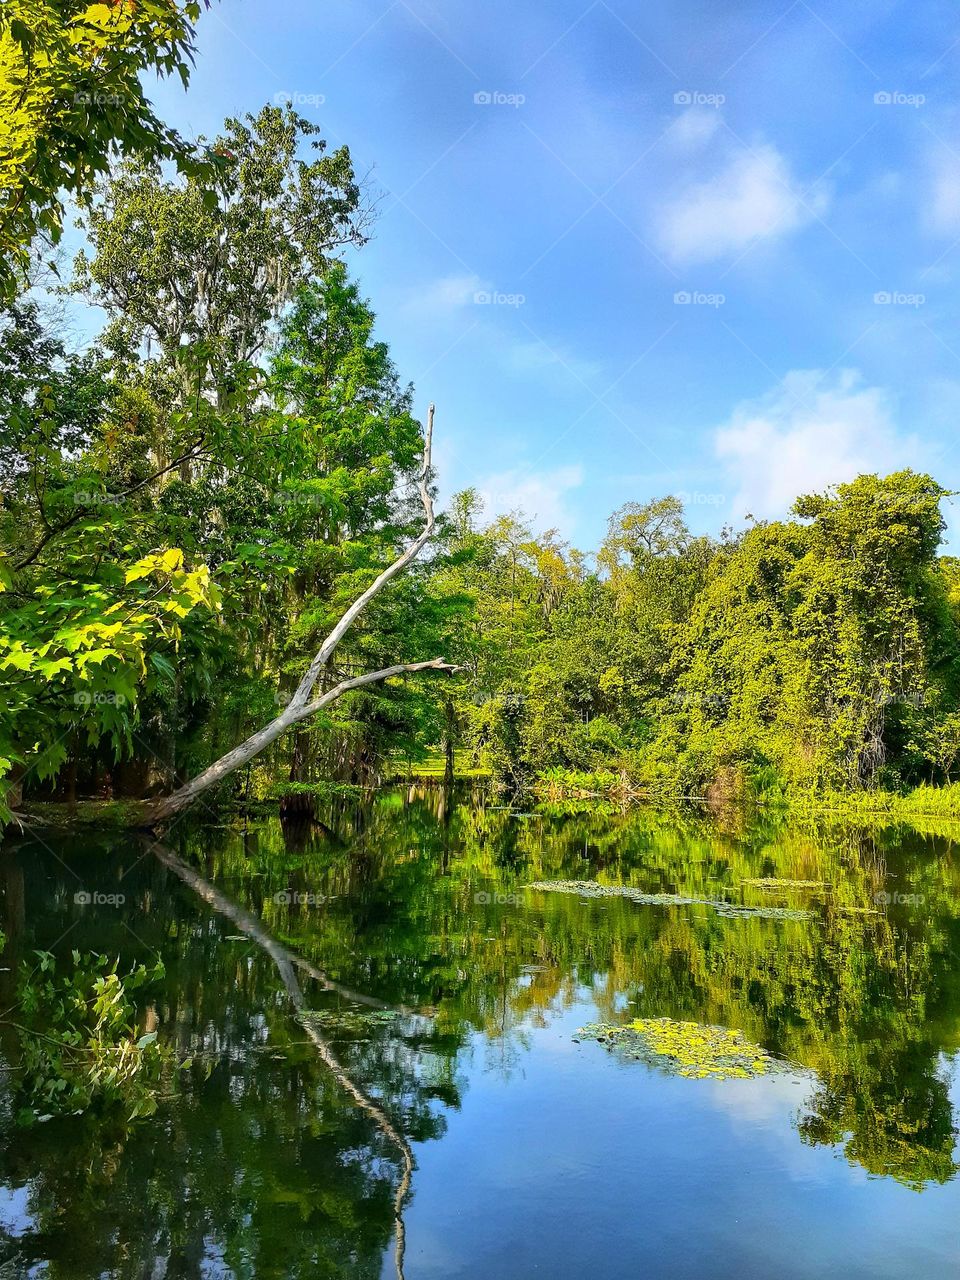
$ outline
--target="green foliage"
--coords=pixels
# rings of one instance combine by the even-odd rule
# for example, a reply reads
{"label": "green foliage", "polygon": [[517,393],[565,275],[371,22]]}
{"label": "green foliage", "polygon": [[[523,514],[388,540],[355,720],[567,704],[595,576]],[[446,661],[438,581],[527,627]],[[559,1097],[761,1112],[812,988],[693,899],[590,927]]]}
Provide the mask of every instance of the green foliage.
{"label": "green foliage", "polygon": [[859,789],[898,779],[919,780],[923,770],[937,770],[929,748],[932,730],[957,697],[958,654],[957,623],[936,568],[936,550],[944,529],[939,504],[945,492],[928,477],[902,472],[883,479],[866,475],[828,495],[799,498],[795,511],[808,523],[771,524],[750,529],[718,565],[696,601],[670,661],[676,707],[663,714],[649,759],[674,767],[684,783],[696,787],[730,766],[746,771],[769,764],[791,786]]}
{"label": "green foliage", "polygon": [[[336,247],[363,241],[358,216],[360,197],[347,147],[328,152],[317,127],[287,107],[266,106],[257,114],[229,120],[211,148],[218,161],[215,183],[189,176],[182,182],[167,181],[153,157],[136,154],[98,189],[87,218],[92,253],[77,256],[73,288],[107,310],[129,341],[151,340],[173,373],[187,402],[203,390],[221,410],[242,387],[245,371],[262,352],[270,326],[299,290],[324,272]],[[305,143],[317,154],[309,162],[298,155]]]}
{"label": "green foliage", "polygon": [[159,1043],[156,1030],[145,1031],[130,994],[164,977],[164,968],[159,959],[153,966],[135,965],[123,977],[105,955],[72,953],[72,968],[59,973],[53,954],[39,951],[37,965],[24,964],[18,987],[19,1010],[17,1028],[21,1052],[18,1091],[25,1104],[19,1113],[20,1123],[29,1124],[58,1115],[79,1113],[92,1106],[123,1107],[129,1120],[150,1115],[156,1110],[158,1091],[174,1060],[171,1051]]}
{"label": "green foliage", "polygon": [[[332,149],[291,107],[272,106],[226,124],[213,146],[215,173],[162,168],[177,143],[140,134],[85,208],[90,250],[79,255],[72,287],[109,316],[101,341],[82,355],[71,351],[32,301],[12,304],[0,322],[0,459],[5,475],[0,540],[0,776],[7,779],[0,821],[25,794],[145,795],[197,772],[276,715],[332,624],[419,530],[423,518],[415,483],[423,442],[410,387],[402,383],[367,302],[334,254],[365,239],[367,215],[347,148]],[[319,783],[365,785],[432,755],[517,790],[531,785],[554,802],[626,802],[641,794],[735,800],[951,784],[960,771],[960,565],[939,557],[944,491],[932,478],[905,471],[799,497],[792,518],[710,538],[693,536],[676,496],[622,506],[593,559],[511,513],[484,525],[476,492],[457,495],[432,550],[372,603],[346,638],[326,679],[442,653],[467,673],[441,690],[401,682],[356,692],[270,749],[246,778],[246,800],[278,796],[285,807],[310,809]],[[166,1],[80,14],[32,2],[36,22],[80,21],[77,58],[115,38],[118,74],[188,54],[194,12]],[[0,52],[41,57],[24,23],[0,28]],[[102,170],[95,143],[75,189],[86,192]]]}
{"label": "green foliage", "polygon": [[475,529],[476,502],[468,493],[460,501],[452,570],[437,581],[474,599],[474,628],[463,632],[458,657],[472,667],[472,678],[459,694],[458,714],[468,743],[505,783],[534,786],[553,800],[591,791],[610,797],[689,795],[733,800],[749,795],[893,788],[950,782],[960,761],[960,640],[956,565],[936,558],[944,527],[939,505],[946,492],[929,477],[904,471],[887,477],[863,476],[826,494],[799,498],[792,521],[755,525],[737,537],[692,538],[676,498],[629,505],[614,515],[594,573],[551,533],[537,540],[514,519]]}
{"label": "green foliage", "polygon": [[[290,110],[271,107],[226,127],[215,194],[196,179],[167,182],[149,157],[132,161],[104,186],[89,215],[94,252],[79,259],[77,284],[109,312],[102,344],[83,357],[71,355],[34,303],[15,304],[0,325],[0,453],[8,475],[0,520],[0,678],[9,696],[0,720],[0,756],[17,804],[21,788],[50,787],[66,765],[84,790],[170,785],[179,770],[195,770],[276,713],[283,689],[295,684],[316,635],[396,551],[411,524],[403,490],[422,448],[421,431],[383,343],[372,339],[373,314],[328,252],[359,235],[354,216],[360,199],[345,148],[328,155],[314,128]],[[269,366],[253,364],[286,309]],[[307,161],[297,155],[304,142],[318,153]],[[347,726],[364,704],[359,698],[347,711]]]}
{"label": "green foliage", "polygon": [[118,153],[138,154],[148,160],[175,160],[182,168],[209,173],[212,165],[155,115],[140,82],[141,74],[178,75],[186,86],[193,57],[194,25],[202,10],[201,0],[123,0],[90,4],[85,0],[6,0],[0,11],[0,114],[4,122],[0,158],[0,296],[11,298],[22,286],[29,262],[31,245],[38,234],[55,243],[61,234],[63,213],[62,191],[81,203],[88,197],[93,183]]}

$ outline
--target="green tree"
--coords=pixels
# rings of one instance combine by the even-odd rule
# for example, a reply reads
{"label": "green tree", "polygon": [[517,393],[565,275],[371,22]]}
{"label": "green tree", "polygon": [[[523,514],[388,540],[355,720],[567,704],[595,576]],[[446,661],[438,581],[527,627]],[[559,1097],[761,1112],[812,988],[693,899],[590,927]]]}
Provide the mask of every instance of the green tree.
{"label": "green tree", "polygon": [[[138,156],[101,186],[87,218],[92,253],[77,256],[75,288],[108,312],[135,342],[148,342],[177,375],[182,407],[204,394],[221,410],[244,384],[251,364],[261,356],[271,327],[302,286],[323,275],[335,248],[362,242],[364,215],[348,149],[344,146],[328,153],[318,128],[287,107],[265,106],[257,115],[227,120],[223,134],[212,145],[220,163],[212,187],[193,176],[179,182],[166,181],[158,164]],[[297,154],[306,142],[316,154],[308,161]]]}
{"label": "green tree", "polygon": [[0,113],[5,123],[0,147],[0,295],[9,300],[24,284],[34,238],[40,233],[55,242],[60,235],[64,210],[62,191],[83,204],[97,176],[105,172],[117,154],[138,154],[148,161],[169,160],[198,173],[210,168],[177,133],[158,119],[143,91],[141,74],[179,75],[186,86],[193,57],[194,26],[202,7],[200,0],[119,0],[114,3],[88,3],[84,0],[6,0],[0,11]]}
{"label": "green tree", "polygon": [[795,509],[802,522],[755,526],[722,558],[696,601],[671,657],[677,702],[662,713],[653,758],[669,771],[675,759],[687,784],[703,783],[725,768],[773,768],[788,784],[858,788],[898,779],[904,740],[921,735],[931,716],[956,705],[958,642],[956,624],[935,559],[944,526],[939,506],[945,491],[927,476],[902,471],[885,478],[863,476],[826,494],[800,498]]}

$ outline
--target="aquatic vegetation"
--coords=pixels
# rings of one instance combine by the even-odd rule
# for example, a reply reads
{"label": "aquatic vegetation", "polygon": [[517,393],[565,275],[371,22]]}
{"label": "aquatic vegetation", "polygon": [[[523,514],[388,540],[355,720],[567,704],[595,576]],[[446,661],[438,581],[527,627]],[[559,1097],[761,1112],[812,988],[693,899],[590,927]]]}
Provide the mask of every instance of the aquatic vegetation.
{"label": "aquatic vegetation", "polygon": [[532,785],[533,792],[539,798],[550,801],[600,799],[613,800],[622,803],[639,799],[643,793],[634,786],[624,771],[607,770],[581,771],[556,766],[539,771]]}
{"label": "aquatic vegetation", "polygon": [[[741,879],[740,883],[744,886],[784,893],[797,892],[808,892],[826,898],[832,894],[833,886],[824,881],[781,879],[773,877]],[[868,906],[837,902],[830,896],[831,909],[837,912],[854,915],[875,915],[880,913],[874,908]]]}
{"label": "aquatic vegetation", "polygon": [[630,886],[616,885],[604,885],[591,881],[537,881],[526,886],[529,890],[575,894],[584,897],[621,897],[642,905],[669,906],[706,906],[727,917],[755,917],[786,920],[805,920],[815,918],[812,912],[796,908],[741,905],[724,900],[667,893],[647,893]]}
{"label": "aquatic vegetation", "polygon": [[337,1010],[303,1010],[299,1016],[302,1022],[315,1025],[318,1029],[327,1033],[340,1032],[358,1034],[393,1022],[399,1014],[392,1010],[375,1010],[363,1012],[351,1009],[339,1009]]}
{"label": "aquatic vegetation", "polygon": [[736,1078],[752,1078],[792,1069],[789,1064],[773,1057],[761,1047],[748,1041],[741,1032],[725,1028],[664,1018],[639,1018],[623,1026],[599,1023],[587,1024],[576,1033],[581,1038],[595,1040],[626,1058],[645,1062],[669,1073],[689,1078],[722,1080]]}

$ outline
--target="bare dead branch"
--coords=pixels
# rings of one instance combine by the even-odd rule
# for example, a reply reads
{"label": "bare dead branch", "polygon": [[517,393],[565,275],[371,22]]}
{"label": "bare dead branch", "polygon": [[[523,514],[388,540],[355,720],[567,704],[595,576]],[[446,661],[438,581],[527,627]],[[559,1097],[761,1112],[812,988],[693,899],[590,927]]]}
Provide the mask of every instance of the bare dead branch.
{"label": "bare dead branch", "polygon": [[390,580],[402,571],[416,558],[432,536],[435,526],[433,503],[429,489],[435,405],[429,404],[422,466],[418,486],[425,514],[425,525],[418,537],[389,565],[343,614],[324,641],[301,680],[290,705],[300,706],[306,703],[322,669],[326,665],[349,628],[370,602]]}
{"label": "bare dead branch", "polygon": [[188,806],[201,794],[252,759],[294,725],[315,714],[350,691],[403,675],[425,671],[440,671],[453,674],[461,669],[439,657],[427,661],[402,663],[342,680],[319,696],[310,698],[321,672],[325,668],[344,635],[369,602],[398,574],[410,564],[428,542],[435,528],[433,501],[429,490],[434,410],[432,403],[429,408],[419,489],[425,515],[425,526],[418,536],[347,609],[326,638],[311,662],[290,702],[276,718],[168,796],[145,805],[149,824],[163,821]]}

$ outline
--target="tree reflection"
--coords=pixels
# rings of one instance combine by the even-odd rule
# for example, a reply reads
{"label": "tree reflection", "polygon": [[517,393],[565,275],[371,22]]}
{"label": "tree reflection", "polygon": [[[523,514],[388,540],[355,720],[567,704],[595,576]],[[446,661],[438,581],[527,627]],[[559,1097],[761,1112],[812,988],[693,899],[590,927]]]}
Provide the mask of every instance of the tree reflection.
{"label": "tree reflection", "polygon": [[[395,1230],[396,1199],[405,1166],[396,1134],[411,1146],[437,1140],[463,1097],[466,1056],[478,1039],[490,1068],[509,1078],[541,1027],[589,995],[599,1018],[667,1017],[731,1027],[817,1076],[797,1126],[801,1141],[838,1147],[850,1163],[918,1189],[954,1177],[954,1125],[945,1065],[960,1037],[960,868],[943,834],[760,822],[722,827],[698,816],[659,817],[647,812],[519,815],[475,804],[470,794],[446,809],[440,790],[385,791],[368,807],[339,803],[291,844],[278,822],[248,829],[178,829],[180,859],[222,899],[218,904],[143,851],[107,841],[57,848],[61,863],[26,844],[4,855],[10,965],[37,946],[110,947],[132,960],[160,949],[167,967],[160,1028],[198,1062],[190,1088],[136,1129],[88,1115],[10,1136],[0,1154],[0,1182],[29,1189],[26,1221],[6,1238],[24,1270],[45,1259],[52,1280],[80,1275],[196,1277],[230,1273],[239,1277],[378,1276]],[[707,908],[666,908],[526,892],[530,881],[566,878],[629,884],[643,891],[807,907],[812,919],[725,918]],[[126,893],[125,913],[72,905],[76,883],[63,863],[85,883]],[[304,1002],[328,1016],[312,1037],[295,1015],[279,954],[289,955]],[[784,890],[779,896],[744,882],[760,877],[824,883],[823,891]],[[345,1011],[398,1010],[391,1019],[350,1022]],[[261,929],[280,949],[274,954],[251,931]]]}

